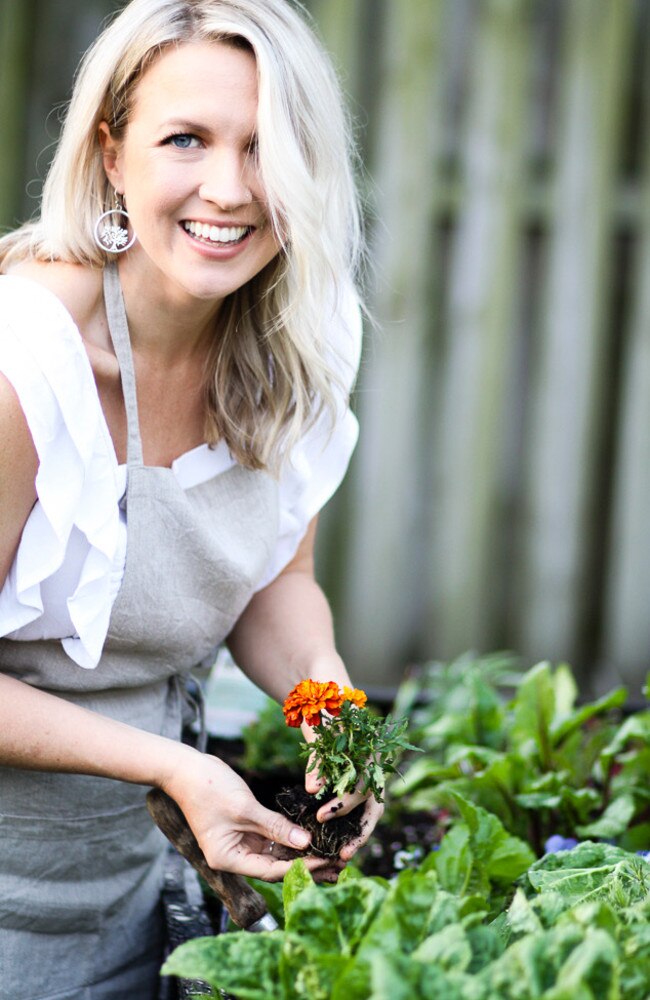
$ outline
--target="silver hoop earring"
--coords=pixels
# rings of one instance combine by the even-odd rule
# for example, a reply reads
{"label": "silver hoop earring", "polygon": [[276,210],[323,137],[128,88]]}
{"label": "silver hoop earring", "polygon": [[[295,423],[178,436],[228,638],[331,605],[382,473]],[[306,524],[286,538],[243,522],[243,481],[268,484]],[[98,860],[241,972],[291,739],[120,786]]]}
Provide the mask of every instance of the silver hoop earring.
{"label": "silver hoop earring", "polygon": [[[100,215],[95,224],[94,231],[94,237],[97,244],[101,249],[109,253],[116,254],[124,253],[132,247],[137,237],[134,231],[129,239],[129,217],[120,196],[116,191],[114,208]],[[121,217],[125,224],[123,225],[115,222],[115,217]]]}

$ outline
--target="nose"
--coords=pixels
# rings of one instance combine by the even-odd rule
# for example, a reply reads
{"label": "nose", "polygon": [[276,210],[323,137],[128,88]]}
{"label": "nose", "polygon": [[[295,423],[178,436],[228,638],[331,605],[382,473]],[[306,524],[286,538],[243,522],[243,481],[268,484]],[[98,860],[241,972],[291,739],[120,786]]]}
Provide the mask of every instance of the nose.
{"label": "nose", "polygon": [[249,170],[246,158],[233,152],[220,151],[206,163],[206,170],[203,181],[199,189],[199,196],[204,200],[214,204],[224,211],[231,211],[242,206],[251,204],[253,200]]}

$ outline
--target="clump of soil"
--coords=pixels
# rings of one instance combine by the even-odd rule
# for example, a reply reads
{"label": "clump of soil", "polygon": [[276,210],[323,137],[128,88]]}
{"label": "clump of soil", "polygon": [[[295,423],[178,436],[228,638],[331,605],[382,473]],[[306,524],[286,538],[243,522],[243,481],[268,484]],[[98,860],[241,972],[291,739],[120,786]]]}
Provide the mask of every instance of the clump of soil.
{"label": "clump of soil", "polygon": [[326,798],[317,799],[315,795],[308,793],[301,785],[283,788],[276,796],[277,807],[285,816],[312,834],[312,840],[307,850],[292,852],[292,856],[316,855],[326,858],[337,858],[343,846],[361,835],[364,803],[360,804],[348,814],[322,823],[316,819],[316,814]]}

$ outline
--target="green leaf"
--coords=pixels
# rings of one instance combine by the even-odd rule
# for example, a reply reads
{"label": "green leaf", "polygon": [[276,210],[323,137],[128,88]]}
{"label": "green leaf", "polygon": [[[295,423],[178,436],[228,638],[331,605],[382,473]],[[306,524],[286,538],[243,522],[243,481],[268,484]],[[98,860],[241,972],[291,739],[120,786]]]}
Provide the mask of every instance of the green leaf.
{"label": "green leaf", "polygon": [[339,925],[342,940],[341,951],[353,954],[362,940],[388,894],[388,890],[386,886],[372,879],[362,878],[342,881],[324,891],[328,901],[334,908]]}
{"label": "green leaf", "polygon": [[488,878],[503,882],[512,882],[534,862],[535,857],[529,846],[523,841],[508,834],[497,817],[465,800],[456,794],[454,798],[461,814],[470,831],[469,836],[471,850],[478,864],[483,866]]}
{"label": "green leaf", "polygon": [[470,844],[470,831],[466,825],[458,823],[449,830],[443,838],[439,850],[429,856],[440,881],[440,885],[447,891],[460,895],[467,889],[473,865],[473,854]]}
{"label": "green leaf", "polygon": [[298,858],[292,864],[283,881],[283,900],[285,915],[285,919],[289,914],[296,899],[298,899],[301,893],[315,885],[314,881],[302,858]]}
{"label": "green leaf", "polygon": [[178,976],[182,978],[203,980],[213,987],[236,995],[239,1000],[266,1000],[270,997],[280,997],[278,964],[282,946],[283,933],[278,931],[253,934],[241,931],[229,934],[194,939],[182,945],[172,953],[162,967],[161,974]]}
{"label": "green leaf", "polygon": [[618,907],[628,906],[646,898],[650,890],[650,865],[644,860],[612,845],[592,843],[588,841],[571,850],[546,856],[532,866],[527,875],[528,882],[538,892],[554,891],[560,894],[568,904],[575,905],[580,902],[599,899],[610,900]]}
{"label": "green leaf", "polygon": [[539,932],[542,928],[542,924],[540,919],[530,902],[521,889],[517,890],[507,913],[507,920],[512,933],[518,937],[526,934]]}
{"label": "green leaf", "polygon": [[623,687],[619,687],[594,702],[579,708],[563,718],[556,719],[551,728],[551,736],[555,746],[563,740],[572,732],[582,726],[591,719],[605,712],[624,706],[627,696],[627,690]]}
{"label": "green leaf", "polygon": [[[330,953],[322,954],[307,947],[301,937],[286,934],[279,963],[279,974],[282,987],[281,999],[290,1000],[330,1000],[334,983],[338,973],[347,962],[343,956]],[[269,994],[275,1000],[276,994]]]}
{"label": "green leaf", "polygon": [[546,770],[551,766],[550,752],[551,748],[550,728],[555,714],[555,688],[549,662],[542,662],[529,670],[522,680],[512,705],[512,723],[510,731],[512,747],[523,748],[530,744],[534,746],[538,759]]}
{"label": "green leaf", "polygon": [[635,803],[632,795],[621,795],[620,797],[612,801],[600,817],[592,823],[577,826],[576,831],[579,836],[588,837],[615,838],[625,831],[635,811]]}
{"label": "green leaf", "polygon": [[650,746],[650,711],[636,714],[624,721],[607,747],[602,751],[600,759],[603,774],[608,775],[613,759],[631,743],[637,743],[644,747]]}
{"label": "green leaf", "polygon": [[572,718],[575,703],[578,693],[578,688],[570,668],[566,663],[561,663],[556,668],[553,677],[554,699],[554,709],[552,727],[553,729]]}
{"label": "green leaf", "polygon": [[[337,954],[347,947],[341,929],[339,918],[329,893],[313,885],[295,898],[286,916],[285,934],[300,940],[303,946],[314,953],[328,953]],[[348,888],[355,883],[348,883]]]}
{"label": "green leaf", "polygon": [[449,971],[455,969],[462,972],[466,970],[470,964],[472,957],[472,949],[464,929],[459,923],[453,923],[426,938],[412,954],[412,960],[433,963],[443,970]]}
{"label": "green leaf", "polygon": [[585,939],[573,951],[570,957],[559,970],[556,982],[556,990],[567,990],[567,997],[571,997],[580,988],[586,986],[590,989],[593,997],[605,1000],[619,1000],[616,969],[618,963],[619,953],[615,942],[610,935],[601,930],[586,929]]}

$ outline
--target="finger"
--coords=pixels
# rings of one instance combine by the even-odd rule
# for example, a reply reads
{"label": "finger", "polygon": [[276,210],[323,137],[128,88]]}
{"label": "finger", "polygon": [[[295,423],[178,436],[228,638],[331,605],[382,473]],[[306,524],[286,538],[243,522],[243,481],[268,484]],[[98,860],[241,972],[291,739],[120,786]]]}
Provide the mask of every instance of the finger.
{"label": "finger", "polygon": [[[305,789],[309,794],[314,794],[324,787],[325,782],[324,778],[319,778],[317,768],[313,768],[314,760],[313,754],[308,759],[305,776]],[[316,738],[316,733],[314,728],[303,722],[301,726],[301,730],[306,742],[311,744]]]}
{"label": "finger", "polygon": [[323,869],[318,869],[312,872],[312,876],[317,884],[326,883],[331,884],[335,884],[338,880],[341,871],[346,867],[342,862],[340,867],[336,867],[329,865]]}
{"label": "finger", "polygon": [[318,810],[316,817],[319,822],[325,822],[348,814],[359,805],[368,799],[368,794],[364,794],[359,791],[355,791],[328,801]]}
{"label": "finger", "polygon": [[361,831],[359,836],[345,845],[340,852],[340,859],[345,862],[349,861],[360,848],[367,843],[384,811],[384,805],[373,798],[368,800],[361,821]]}
{"label": "finger", "polygon": [[300,728],[306,742],[309,743],[313,742],[316,738],[317,734],[316,733],[315,728],[309,725],[303,721]]}
{"label": "finger", "polygon": [[311,840],[311,834],[306,830],[298,826],[279,813],[268,809],[256,802],[249,809],[249,813],[245,820],[247,829],[262,835],[269,840],[299,850],[306,850]]}
{"label": "finger", "polygon": [[323,788],[325,784],[325,779],[318,776],[316,768],[309,770],[313,761],[313,757],[310,757],[308,763],[305,775],[305,790],[311,794],[315,794]]}
{"label": "finger", "polygon": [[[242,875],[261,879],[270,882],[277,882],[282,880],[293,864],[293,860],[285,861],[280,861],[267,854],[247,854],[240,856],[234,861],[230,870]],[[319,872],[331,874],[336,872],[338,878],[338,864],[336,860],[311,857],[302,858],[315,880]],[[345,863],[339,862],[343,867]]]}

